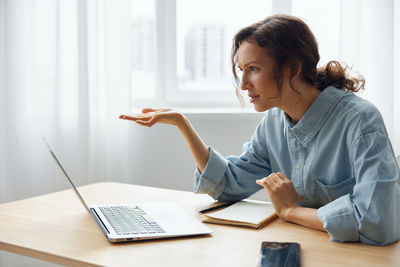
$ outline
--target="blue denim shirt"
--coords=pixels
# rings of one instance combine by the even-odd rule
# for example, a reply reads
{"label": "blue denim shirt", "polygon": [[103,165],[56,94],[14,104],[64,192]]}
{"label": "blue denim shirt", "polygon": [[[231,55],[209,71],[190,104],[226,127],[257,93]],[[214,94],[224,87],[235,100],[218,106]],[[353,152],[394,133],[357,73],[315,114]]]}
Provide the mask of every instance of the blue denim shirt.
{"label": "blue denim shirt", "polygon": [[269,110],[256,129],[250,142],[244,144],[241,156],[230,156],[226,159],[210,147],[210,155],[203,173],[196,169],[194,192],[199,193],[206,193],[214,198],[223,201],[244,199],[262,188],[256,182],[256,180],[267,176],[272,172],[282,172],[292,181],[299,196],[299,205],[307,207],[317,208],[319,218],[333,241],[358,241],[369,244],[384,245],[396,241],[400,234],[400,171],[382,118],[378,110],[369,102],[355,95],[331,86],[321,92],[298,123],[294,125],[284,112],[276,108]]}

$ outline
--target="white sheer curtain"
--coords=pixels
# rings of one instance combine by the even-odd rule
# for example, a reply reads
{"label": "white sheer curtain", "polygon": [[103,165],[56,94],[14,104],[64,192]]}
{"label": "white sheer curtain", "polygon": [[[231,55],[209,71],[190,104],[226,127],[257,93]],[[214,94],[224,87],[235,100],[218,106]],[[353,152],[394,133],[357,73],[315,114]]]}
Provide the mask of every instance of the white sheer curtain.
{"label": "white sheer curtain", "polygon": [[394,31],[393,45],[394,49],[393,54],[393,71],[394,79],[393,88],[394,92],[393,97],[393,142],[395,153],[400,156],[400,1],[394,1],[393,12],[393,33]]}
{"label": "white sheer curtain", "polygon": [[129,177],[129,126],[118,119],[118,114],[129,111],[130,88],[129,84],[130,74],[129,40],[130,18],[129,1],[13,0],[1,0],[1,79],[0,140],[1,144],[0,165],[0,201],[4,202],[53,191],[68,187],[46,151],[40,137],[45,136],[78,184],[82,184],[102,180],[127,181]]}

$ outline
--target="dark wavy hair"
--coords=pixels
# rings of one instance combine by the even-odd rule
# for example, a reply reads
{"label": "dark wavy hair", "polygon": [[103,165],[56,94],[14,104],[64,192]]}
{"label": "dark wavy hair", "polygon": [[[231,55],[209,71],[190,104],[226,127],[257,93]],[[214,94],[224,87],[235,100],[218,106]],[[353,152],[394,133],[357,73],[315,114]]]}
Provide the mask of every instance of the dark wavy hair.
{"label": "dark wavy hair", "polygon": [[288,66],[291,71],[289,83],[293,90],[297,91],[292,84],[292,79],[301,66],[300,78],[304,81],[316,87],[321,91],[331,85],[339,89],[356,92],[364,88],[365,82],[364,78],[360,75],[359,77],[350,77],[348,74],[348,69],[347,65],[342,64],[337,61],[329,61],[324,67],[316,68],[320,59],[317,42],[313,34],[307,25],[301,19],[289,15],[277,14],[268,17],[265,19],[242,29],[234,36],[231,54],[232,68],[233,73],[236,83],[236,92],[239,98],[241,98],[239,87],[240,81],[236,71],[238,50],[242,41],[254,42],[266,49],[275,62],[275,65],[273,69],[275,82],[280,91],[282,84],[283,67]]}

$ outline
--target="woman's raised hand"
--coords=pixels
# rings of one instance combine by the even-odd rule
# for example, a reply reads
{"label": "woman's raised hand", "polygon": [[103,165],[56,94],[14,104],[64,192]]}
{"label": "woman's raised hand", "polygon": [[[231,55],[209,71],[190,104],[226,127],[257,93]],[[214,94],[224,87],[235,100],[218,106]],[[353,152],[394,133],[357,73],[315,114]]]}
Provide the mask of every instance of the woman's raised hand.
{"label": "woman's raised hand", "polygon": [[164,123],[173,125],[177,127],[183,135],[186,140],[193,155],[197,165],[201,172],[203,171],[207,163],[209,156],[209,150],[195,130],[190,123],[182,113],[176,110],[167,108],[155,109],[150,108],[146,108],[142,110],[142,114],[136,116],[120,115],[118,118],[133,121],[141,125],[150,127],[157,123]]}
{"label": "woman's raised hand", "polygon": [[176,110],[168,108],[153,109],[151,108],[144,108],[141,114],[135,116],[121,115],[118,117],[121,119],[130,120],[135,122],[140,125],[150,127],[157,123],[164,123],[173,125],[178,126],[179,123],[184,117],[182,113]]}

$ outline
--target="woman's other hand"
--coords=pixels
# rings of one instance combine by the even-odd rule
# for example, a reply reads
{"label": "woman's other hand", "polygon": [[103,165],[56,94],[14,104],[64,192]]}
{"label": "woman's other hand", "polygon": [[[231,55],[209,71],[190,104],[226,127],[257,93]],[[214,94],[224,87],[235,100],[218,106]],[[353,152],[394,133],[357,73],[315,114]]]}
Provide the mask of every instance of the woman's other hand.
{"label": "woman's other hand", "polygon": [[135,122],[140,125],[150,127],[157,123],[164,123],[179,126],[179,123],[184,117],[182,113],[176,110],[168,108],[153,109],[151,108],[144,108],[141,114],[135,116],[121,115],[118,117],[121,119],[130,120]]}
{"label": "woman's other hand", "polygon": [[280,218],[284,220],[299,224],[304,226],[322,231],[326,231],[323,226],[322,222],[318,219],[317,209],[298,206],[297,201],[298,196],[293,184],[283,173],[279,172],[277,173],[273,173],[267,177],[261,179],[256,181],[259,185],[263,186],[266,190],[274,208]]}
{"label": "woman's other hand", "polygon": [[266,177],[256,181],[257,183],[265,188],[276,212],[282,219],[287,219],[287,215],[291,209],[298,207],[297,200],[297,193],[291,181],[282,173],[278,172],[279,173],[273,173]]}

